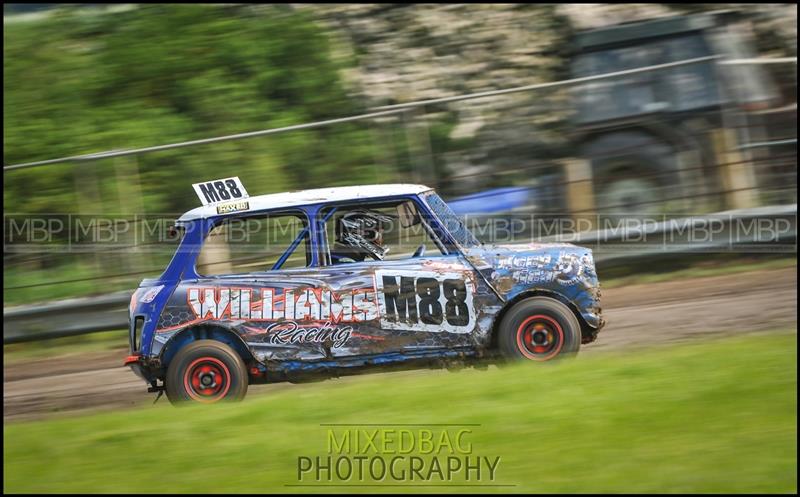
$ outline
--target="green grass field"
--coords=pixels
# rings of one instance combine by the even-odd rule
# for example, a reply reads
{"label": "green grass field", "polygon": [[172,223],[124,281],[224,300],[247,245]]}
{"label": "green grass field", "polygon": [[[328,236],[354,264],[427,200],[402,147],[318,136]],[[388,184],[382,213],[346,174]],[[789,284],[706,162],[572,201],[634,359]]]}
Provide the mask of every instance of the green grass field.
{"label": "green grass field", "polygon": [[[4,424],[4,492],[227,492],[390,491],[615,492],[795,492],[797,488],[797,351],[796,331],[717,340],[634,352],[600,353],[560,364],[522,365],[485,371],[468,369],[455,374],[444,371],[369,376],[294,386],[250,397],[243,404],[176,409],[163,402],[153,407],[63,419]],[[493,482],[484,476],[480,483],[512,487],[429,486],[425,487],[309,487],[287,486],[313,483],[313,476],[297,477],[298,457],[327,456],[327,430],[342,436],[346,428],[319,426],[324,423],[469,423],[472,456],[500,458]],[[379,482],[350,480],[348,484],[398,484],[395,480]],[[448,483],[476,484],[474,473],[470,483],[458,476]],[[460,429],[428,426],[435,434]],[[412,483],[442,485],[441,478]]]}
{"label": "green grass field", "polygon": [[719,255],[715,257],[686,256],[687,261],[682,267],[674,263],[663,266],[642,261],[641,266],[631,267],[616,267],[603,271],[602,264],[599,264],[602,288],[615,288],[639,284],[650,284],[669,281],[738,274],[754,271],[759,271],[792,268],[797,266],[797,259],[795,255],[787,257],[783,255],[761,257],[735,254],[731,256]]}
{"label": "green grass field", "polygon": [[116,330],[112,331],[98,332],[76,336],[20,343],[3,346],[4,352],[4,363],[9,364],[25,361],[68,355],[74,355],[115,350],[121,350],[124,355],[129,346],[128,330]]}

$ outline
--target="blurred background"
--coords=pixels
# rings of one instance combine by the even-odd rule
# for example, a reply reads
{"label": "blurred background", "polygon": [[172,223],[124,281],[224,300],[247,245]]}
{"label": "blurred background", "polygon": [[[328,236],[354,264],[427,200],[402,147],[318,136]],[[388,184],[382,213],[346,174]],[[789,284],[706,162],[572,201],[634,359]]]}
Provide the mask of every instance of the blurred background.
{"label": "blurred background", "polygon": [[[402,182],[422,183],[436,188],[483,242],[565,239],[594,248],[603,285],[621,287],[627,276],[687,269],[694,277],[704,273],[691,264],[746,266],[752,262],[796,267],[797,137],[797,6],[784,4],[466,5],[272,5],[4,4],[4,350],[26,355],[37,346],[51,354],[70,344],[124,347],[129,295],[141,279],[158,275],[173,255],[172,220],[199,204],[190,183],[238,175],[251,195],[328,186]],[[618,221],[650,221],[655,243],[629,243]],[[709,221],[719,221],[718,235],[693,239],[685,226],[715,227]],[[791,297],[785,273],[772,292]],[[779,323],[796,326],[795,313]],[[74,337],[68,345],[53,337]]]}
{"label": "blurred background", "polygon": [[[390,182],[417,182],[437,188],[459,214],[591,220],[585,227],[598,228],[599,215],[682,216],[796,203],[796,5],[352,5],[219,5],[5,4],[4,9],[4,301],[6,305],[130,289],[145,275],[159,273],[172,255],[172,246],[158,251],[170,220],[198,204],[189,183],[238,174],[252,195],[315,187]],[[396,113],[262,136],[133,153],[78,157],[306,124],[388,110]],[[56,232],[43,243],[22,234],[25,220],[40,215],[79,224],[77,230]],[[114,231],[114,242],[97,248],[103,229]],[[90,222],[93,217],[113,218],[113,228]],[[620,76],[580,79],[620,72]]]}
{"label": "blurred background", "polygon": [[[502,456],[498,491],[557,492],[797,492],[797,58],[797,4],[368,5],[274,5],[4,4],[4,355],[4,492],[296,491],[296,457],[321,455],[326,433],[321,422],[472,423],[477,456]],[[483,242],[569,241],[594,249],[607,324],[596,342],[582,348],[578,360],[545,367],[391,373],[312,384],[251,386],[246,402],[217,409],[173,410],[163,401],[155,406],[142,381],[126,369],[128,302],[139,281],[160,274],[174,253],[173,220],[199,204],[191,183],[238,175],[251,195],[330,186],[406,182],[434,186]],[[237,255],[221,248],[205,264],[226,264]]]}

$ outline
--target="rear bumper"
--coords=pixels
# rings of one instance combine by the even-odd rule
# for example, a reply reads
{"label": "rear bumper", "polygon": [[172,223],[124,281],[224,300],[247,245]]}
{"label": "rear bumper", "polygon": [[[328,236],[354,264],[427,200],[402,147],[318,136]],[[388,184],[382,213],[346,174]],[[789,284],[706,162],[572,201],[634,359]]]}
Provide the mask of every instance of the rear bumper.
{"label": "rear bumper", "polygon": [[130,367],[134,374],[147,382],[151,382],[158,378],[159,367],[156,360],[154,361],[139,354],[133,354],[126,357],[124,361],[124,366]]}

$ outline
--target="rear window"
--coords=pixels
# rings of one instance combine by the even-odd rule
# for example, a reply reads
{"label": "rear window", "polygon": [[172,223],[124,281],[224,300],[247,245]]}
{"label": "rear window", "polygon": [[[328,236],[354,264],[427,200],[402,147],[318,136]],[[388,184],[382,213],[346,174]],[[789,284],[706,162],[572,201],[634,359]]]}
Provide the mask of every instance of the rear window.
{"label": "rear window", "polygon": [[207,237],[199,255],[196,266],[199,274],[208,276],[228,274],[236,274],[307,267],[311,262],[308,226],[308,222],[304,214],[299,212],[226,219],[211,230]]}

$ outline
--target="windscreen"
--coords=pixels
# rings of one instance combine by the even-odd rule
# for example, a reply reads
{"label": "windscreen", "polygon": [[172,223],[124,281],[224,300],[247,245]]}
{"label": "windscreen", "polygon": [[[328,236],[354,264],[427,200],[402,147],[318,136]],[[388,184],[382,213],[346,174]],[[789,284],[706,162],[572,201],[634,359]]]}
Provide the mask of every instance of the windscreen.
{"label": "windscreen", "polygon": [[480,243],[467,228],[462,221],[438,195],[432,192],[422,195],[428,205],[457,243],[465,248],[480,246]]}

